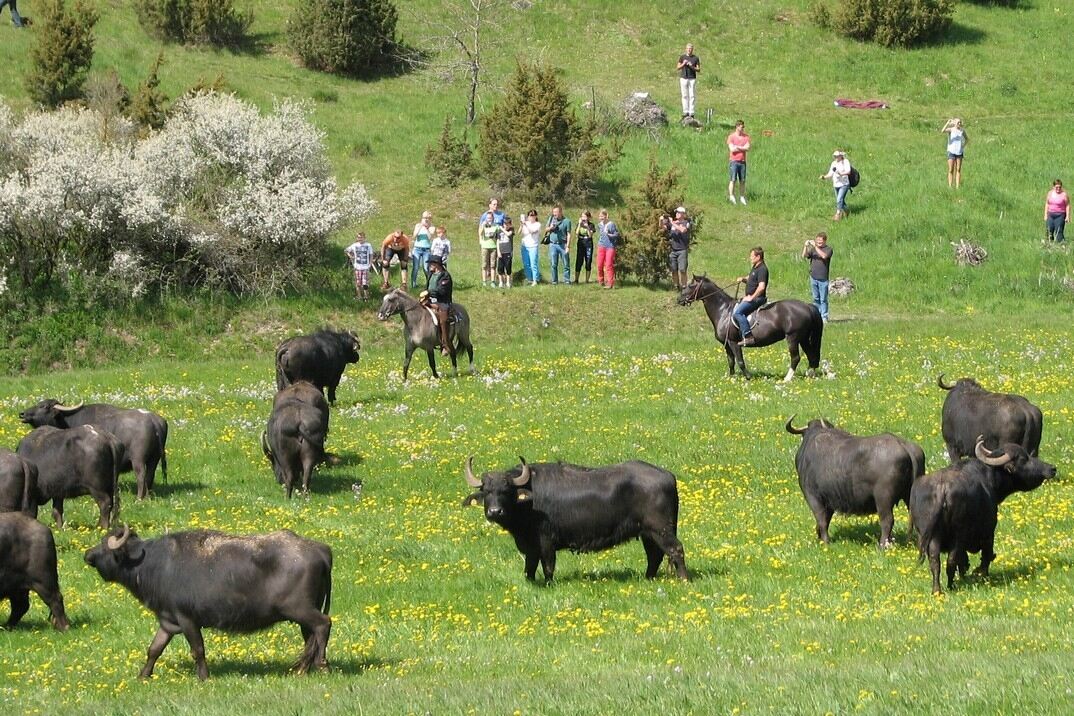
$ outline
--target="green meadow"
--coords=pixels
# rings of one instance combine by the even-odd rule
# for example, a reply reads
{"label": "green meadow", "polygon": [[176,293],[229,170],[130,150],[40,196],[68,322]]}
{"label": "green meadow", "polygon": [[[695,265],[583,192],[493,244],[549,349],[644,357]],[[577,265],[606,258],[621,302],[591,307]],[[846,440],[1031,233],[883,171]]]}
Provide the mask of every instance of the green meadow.
{"label": "green meadow", "polygon": [[[788,359],[782,345],[746,352],[755,380],[731,379],[701,306],[678,307],[668,286],[481,288],[473,227],[491,192],[479,179],[449,191],[427,186],[423,156],[448,115],[462,118],[465,88],[434,68],[359,81],[308,73],[288,55],[282,29],[294,3],[254,3],[256,48],[242,54],[169,45],[161,77],[167,95],[221,75],[230,90],[268,110],[274,97],[306,97],[340,179],[365,181],[382,208],[363,228],[372,239],[414,224],[426,208],[450,228],[458,299],[473,315],[477,375],[434,381],[419,354],[404,386],[399,319],[378,323],[375,304],[355,302],[344,260],[306,294],[269,300],[170,295],[125,308],[54,304],[4,318],[7,342],[0,347],[0,446],[13,448],[26,431],[17,412],[45,397],[147,407],[170,420],[169,474],[148,502],[135,500],[132,475],[121,477],[121,518],[143,537],[198,527],[245,533],[287,528],[330,544],[335,555],[329,671],[300,678],[287,673],[302,645],[294,624],[247,636],[205,632],[210,681],[198,683],[185,641],[174,639],[149,683],[136,679],[156,622],[123,588],[104,584],[81,556],[101,539],[90,499],[68,501],[66,529],[55,533],[71,631],[54,633],[38,598],[17,630],[0,632],[0,704],[6,713],[648,714],[1070,713],[1074,604],[1074,360],[1071,339],[1074,268],[1068,248],[1042,245],[1044,196],[1055,176],[1070,181],[1069,73],[1057,54],[1074,13],[1074,3],[1034,0],[1014,9],[961,1],[949,39],[909,52],[844,41],[810,24],[807,2],[579,2],[506,3],[499,9],[478,112],[494,104],[519,56],[559,66],[579,113],[590,99],[604,112],[632,91],[650,91],[674,121],[663,133],[632,133],[588,208],[607,207],[616,219],[651,160],[681,169],[684,202],[706,218],[690,266],[722,285],[747,271],[749,247],[764,245],[772,273],[771,298],[809,298],[802,242],[824,229],[835,251],[831,272],[852,279],[857,291],[833,302],[822,350],[828,376],[782,383]],[[930,472],[946,464],[940,432],[940,372],[1029,397],[1045,413],[1041,457],[1058,466],[1058,479],[1002,505],[993,573],[934,598],[899,506],[893,548],[879,552],[877,519],[835,516],[830,547],[819,544],[792,465],[799,438],[783,431],[785,418],[823,416],[854,433],[894,432],[922,444]],[[554,585],[529,584],[512,540],[475,508],[464,508],[463,462],[471,454],[479,471],[555,459],[593,465],[639,457],[679,476],[681,538],[692,580],[644,579],[644,549],[635,542],[598,554],[560,554]],[[273,348],[280,339],[327,324],[353,329],[362,337],[362,361],[347,368],[327,445],[342,461],[317,471],[310,496],[286,502],[258,445],[274,397]],[[160,47],[138,26],[129,2],[101,2],[94,71],[113,69],[132,87],[143,77]],[[19,112],[29,109],[21,81],[32,32],[17,32],[0,21],[0,94]],[[680,129],[674,61],[688,41],[702,58],[697,115],[714,114],[702,131]],[[753,137],[746,208],[727,203],[725,137],[738,117]],[[838,146],[863,173],[846,221],[833,224],[831,183],[818,180]],[[961,116],[970,136],[961,191],[948,190],[942,124]],[[400,35],[417,46],[442,14],[437,1],[400,2]],[[979,268],[956,265],[951,244],[963,239],[987,248],[989,258]],[[832,107],[836,97],[886,100],[892,109],[860,112]],[[514,216],[531,206],[510,194],[502,199]]]}

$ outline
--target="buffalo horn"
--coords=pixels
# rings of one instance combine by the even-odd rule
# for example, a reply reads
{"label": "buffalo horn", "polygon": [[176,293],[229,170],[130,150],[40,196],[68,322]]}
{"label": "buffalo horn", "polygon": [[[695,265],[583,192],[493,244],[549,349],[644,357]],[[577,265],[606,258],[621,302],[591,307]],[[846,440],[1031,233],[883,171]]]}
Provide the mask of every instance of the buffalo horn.
{"label": "buffalo horn", "polygon": [[467,460],[465,464],[465,477],[466,481],[471,487],[480,488],[482,484],[481,480],[475,477],[472,468],[473,456],[471,455]]}
{"label": "buffalo horn", "polygon": [[272,452],[267,439],[267,431],[262,431],[261,436],[261,445],[263,452],[265,456],[271,459],[272,457]]}
{"label": "buffalo horn", "polygon": [[1011,461],[1012,457],[1005,452],[999,457],[994,457],[992,452],[984,447],[983,436],[979,436],[975,448],[975,456],[983,463],[987,465],[996,467],[1004,465]]}
{"label": "buffalo horn", "polygon": [[820,420],[822,427],[830,429],[834,427],[828,420],[822,417]]}
{"label": "buffalo horn", "polygon": [[522,486],[526,484],[530,481],[530,470],[524,458],[519,455],[519,459],[522,465],[522,470],[520,475],[512,480],[513,484],[517,486]]}
{"label": "buffalo horn", "polygon": [[944,372],[938,375],[937,383],[939,387],[945,390],[950,390],[954,388],[956,384],[945,384],[944,379]]}
{"label": "buffalo horn", "polygon": [[62,413],[69,413],[74,412],[82,408],[84,404],[84,401],[72,406],[68,406],[60,404],[56,404],[54,407],[55,410]]}
{"label": "buffalo horn", "polygon": [[800,435],[805,432],[805,428],[797,428],[793,427],[792,422],[796,415],[796,414],[789,417],[785,423],[785,428],[789,433],[794,434]]}
{"label": "buffalo horn", "polygon": [[113,536],[109,536],[106,541],[107,547],[111,550],[116,550],[122,547],[128,539],[130,535],[130,526],[125,524],[123,531],[119,537]]}

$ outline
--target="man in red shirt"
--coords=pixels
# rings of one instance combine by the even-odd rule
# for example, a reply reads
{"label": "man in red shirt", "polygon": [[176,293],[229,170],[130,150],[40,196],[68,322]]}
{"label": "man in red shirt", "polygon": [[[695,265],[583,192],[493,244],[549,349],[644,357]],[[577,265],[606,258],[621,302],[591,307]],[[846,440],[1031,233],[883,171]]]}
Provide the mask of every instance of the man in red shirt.
{"label": "man in red shirt", "polygon": [[729,152],[729,181],[728,190],[730,203],[736,204],[734,188],[737,181],[739,185],[738,202],[745,207],[747,203],[745,196],[746,166],[746,154],[751,148],[749,135],[745,133],[743,120],[736,120],[735,129],[727,138],[727,144]]}

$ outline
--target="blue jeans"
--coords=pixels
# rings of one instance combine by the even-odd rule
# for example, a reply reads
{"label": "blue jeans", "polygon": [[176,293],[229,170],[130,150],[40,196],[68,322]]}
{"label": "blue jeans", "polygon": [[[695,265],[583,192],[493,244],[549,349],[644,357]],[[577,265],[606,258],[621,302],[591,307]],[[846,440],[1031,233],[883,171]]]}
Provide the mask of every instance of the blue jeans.
{"label": "blue jeans", "polygon": [[411,267],[410,284],[411,288],[417,287],[418,267],[420,265],[424,273],[426,284],[429,278],[428,261],[431,252],[430,248],[414,247],[411,254]]}
{"label": "blue jeans", "polygon": [[570,273],[570,262],[569,255],[566,249],[563,245],[554,243],[549,245],[549,258],[551,266],[550,270],[552,283],[554,284],[558,282],[560,262],[562,261],[564,282],[569,284],[571,282]]}
{"label": "blue jeans", "polygon": [[539,257],[539,246],[530,247],[523,245],[521,248],[521,255],[523,266],[524,275],[532,282],[540,282]]}
{"label": "blue jeans", "polygon": [[825,280],[818,280],[810,277],[810,283],[811,287],[813,304],[817,307],[823,320],[827,322],[829,313],[829,305],[828,301],[829,291],[829,281]]}
{"label": "blue jeans", "polygon": [[1057,242],[1063,242],[1065,239],[1064,233],[1065,223],[1065,212],[1049,212],[1047,215],[1046,226],[1048,238]]}
{"label": "blue jeans", "polygon": [[744,300],[739,303],[734,310],[732,317],[738,327],[743,338],[748,337],[751,333],[747,317],[766,303],[766,299],[762,298],[754,301],[750,301]]}
{"label": "blue jeans", "polygon": [[850,189],[849,185],[840,186],[835,188],[835,193],[836,209],[839,211],[846,211],[846,196]]}
{"label": "blue jeans", "polygon": [[17,9],[17,4],[16,0],[0,0],[0,11],[6,5],[10,7],[12,22],[15,27],[22,27],[23,23]]}

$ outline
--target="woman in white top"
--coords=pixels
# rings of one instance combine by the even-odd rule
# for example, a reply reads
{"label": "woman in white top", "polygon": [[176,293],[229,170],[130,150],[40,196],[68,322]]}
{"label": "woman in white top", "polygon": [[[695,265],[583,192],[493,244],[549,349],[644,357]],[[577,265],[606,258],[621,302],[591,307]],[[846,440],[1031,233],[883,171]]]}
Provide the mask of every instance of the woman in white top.
{"label": "woman in white top", "polygon": [[961,181],[961,172],[964,150],[969,141],[960,118],[953,118],[948,120],[940,131],[948,134],[947,152],[948,166],[948,181],[949,187],[959,188]]}
{"label": "woman in white top", "polygon": [[850,187],[850,176],[851,166],[842,150],[837,149],[833,153],[833,159],[828,172],[819,178],[823,180],[831,179],[835,194],[836,210],[833,220],[838,221],[847,216],[847,210],[845,199]]}
{"label": "woman in white top", "polygon": [[535,210],[530,210],[527,214],[520,217],[521,253],[523,264],[524,274],[530,281],[531,286],[537,285],[540,281],[539,258],[539,249],[542,232],[542,225]]}

